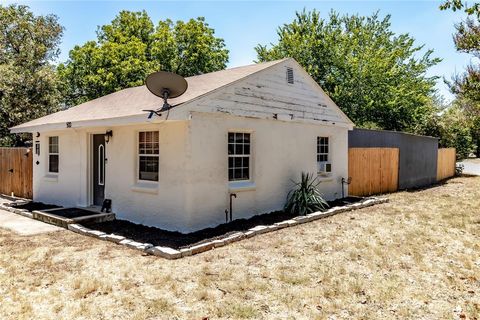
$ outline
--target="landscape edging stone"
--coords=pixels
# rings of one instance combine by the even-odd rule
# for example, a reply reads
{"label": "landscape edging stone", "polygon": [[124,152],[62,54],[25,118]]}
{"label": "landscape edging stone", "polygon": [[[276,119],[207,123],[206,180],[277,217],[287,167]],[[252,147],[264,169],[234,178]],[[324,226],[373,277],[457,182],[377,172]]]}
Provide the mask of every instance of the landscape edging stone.
{"label": "landscape edging stone", "polygon": [[[278,222],[268,226],[263,225],[259,225],[242,232],[237,232],[227,237],[210,241],[179,249],[179,250],[170,247],[154,246],[149,243],[141,243],[121,236],[87,228],[79,224],[74,223],[68,224],[67,229],[73,232],[122,245],[133,249],[142,251],[148,254],[162,257],[168,259],[176,259],[189,256],[200,253],[251,237],[289,227],[325,218],[340,213],[364,208],[389,202],[389,198],[383,198],[371,197],[363,200],[363,201],[341,207],[337,206],[329,209],[323,212],[320,211]],[[33,218],[32,214],[26,210],[7,206],[0,202],[0,209],[28,217]]]}

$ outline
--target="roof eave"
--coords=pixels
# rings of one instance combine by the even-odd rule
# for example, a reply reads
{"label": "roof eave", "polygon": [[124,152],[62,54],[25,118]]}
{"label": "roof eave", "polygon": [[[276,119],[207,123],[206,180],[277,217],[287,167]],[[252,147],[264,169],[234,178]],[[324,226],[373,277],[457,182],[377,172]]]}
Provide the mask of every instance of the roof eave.
{"label": "roof eave", "polygon": [[[146,112],[141,114],[133,115],[129,116],[112,118],[91,120],[74,121],[68,123],[64,122],[50,123],[26,126],[22,125],[10,128],[10,133],[23,133],[27,132],[29,133],[36,132],[55,131],[79,128],[100,127],[110,127],[126,125],[130,125],[150,123],[155,123],[159,119],[148,120]],[[168,120],[171,121],[185,120],[176,116],[171,112]],[[168,119],[163,119],[160,121],[164,121]]]}

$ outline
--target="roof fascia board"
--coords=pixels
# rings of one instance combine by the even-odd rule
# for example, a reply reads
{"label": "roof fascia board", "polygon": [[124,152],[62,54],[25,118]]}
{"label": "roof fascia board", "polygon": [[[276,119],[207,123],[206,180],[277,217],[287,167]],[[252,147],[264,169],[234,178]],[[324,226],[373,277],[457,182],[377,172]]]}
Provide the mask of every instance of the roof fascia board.
{"label": "roof fascia board", "polygon": [[51,131],[60,130],[65,130],[77,128],[97,127],[116,126],[127,125],[156,123],[156,121],[147,121],[147,114],[139,114],[141,115],[136,115],[106,119],[91,120],[71,122],[71,126],[67,128],[67,123],[63,122],[59,123],[43,124],[34,126],[15,128],[10,129],[10,133],[37,132]]}

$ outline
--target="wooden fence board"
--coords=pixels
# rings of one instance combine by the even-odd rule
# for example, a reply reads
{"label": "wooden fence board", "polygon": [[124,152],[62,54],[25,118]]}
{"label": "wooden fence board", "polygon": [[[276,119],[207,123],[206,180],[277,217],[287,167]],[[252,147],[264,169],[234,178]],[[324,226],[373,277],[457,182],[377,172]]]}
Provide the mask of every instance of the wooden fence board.
{"label": "wooden fence board", "polygon": [[456,159],[456,148],[438,148],[437,175],[437,181],[440,181],[446,179],[455,175]]}
{"label": "wooden fence board", "polygon": [[349,194],[357,196],[365,196],[382,193],[398,191],[398,178],[399,152],[399,148],[349,148],[349,175],[352,179],[349,188]]}
{"label": "wooden fence board", "polygon": [[0,147],[0,194],[4,194],[9,195],[13,194],[18,197],[28,198],[32,198],[33,194],[32,190],[33,186],[32,182],[33,176],[32,150],[27,148],[6,148]]}

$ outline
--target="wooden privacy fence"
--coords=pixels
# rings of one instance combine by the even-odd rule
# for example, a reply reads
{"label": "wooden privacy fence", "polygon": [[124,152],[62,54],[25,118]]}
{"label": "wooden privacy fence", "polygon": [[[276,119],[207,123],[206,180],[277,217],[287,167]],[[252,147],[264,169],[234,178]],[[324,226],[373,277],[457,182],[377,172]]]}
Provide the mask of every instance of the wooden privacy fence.
{"label": "wooden privacy fence", "polygon": [[9,195],[13,194],[18,197],[28,198],[32,198],[33,162],[31,149],[27,148],[8,148],[0,147],[0,194],[4,194]]}
{"label": "wooden privacy fence", "polygon": [[440,148],[438,149],[437,172],[437,181],[440,181],[455,175],[456,161],[456,148]]}
{"label": "wooden privacy fence", "polygon": [[348,189],[350,195],[361,196],[366,196],[381,193],[393,192],[398,190],[399,152],[399,148],[349,148],[348,160],[349,166],[349,177],[351,177],[351,182]]}

